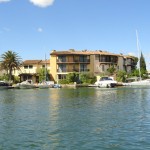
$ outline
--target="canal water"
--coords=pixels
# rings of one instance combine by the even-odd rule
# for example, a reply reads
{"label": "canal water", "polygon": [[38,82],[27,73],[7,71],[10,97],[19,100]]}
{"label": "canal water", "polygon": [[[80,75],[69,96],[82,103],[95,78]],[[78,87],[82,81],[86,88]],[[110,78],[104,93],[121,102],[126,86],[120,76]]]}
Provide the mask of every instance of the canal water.
{"label": "canal water", "polygon": [[95,88],[82,88],[72,89],[74,88],[66,89],[65,88],[59,89],[35,89],[23,90],[19,89],[1,90],[0,93],[0,150],[149,150],[150,148],[150,88],[136,88],[126,87],[124,88],[103,89]]}

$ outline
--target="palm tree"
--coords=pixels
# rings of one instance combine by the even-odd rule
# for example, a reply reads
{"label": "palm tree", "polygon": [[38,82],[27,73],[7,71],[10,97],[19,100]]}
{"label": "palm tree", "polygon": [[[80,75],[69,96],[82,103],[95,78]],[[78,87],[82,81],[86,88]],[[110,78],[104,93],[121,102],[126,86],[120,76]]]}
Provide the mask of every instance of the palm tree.
{"label": "palm tree", "polygon": [[6,71],[9,77],[9,80],[12,80],[12,71],[16,69],[19,70],[20,68],[21,63],[21,59],[16,52],[14,52],[10,50],[8,50],[8,51],[1,55],[1,62],[0,60],[1,64],[1,69],[7,70]]}

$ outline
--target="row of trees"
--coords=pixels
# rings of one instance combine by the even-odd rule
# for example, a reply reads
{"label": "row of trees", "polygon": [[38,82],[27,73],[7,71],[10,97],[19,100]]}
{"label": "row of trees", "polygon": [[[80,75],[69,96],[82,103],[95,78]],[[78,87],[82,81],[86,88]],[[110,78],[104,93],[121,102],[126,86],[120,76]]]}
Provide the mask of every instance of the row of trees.
{"label": "row of trees", "polygon": [[91,75],[90,73],[79,73],[81,74],[77,73],[73,72],[75,73],[70,73],[66,75],[66,79],[59,80],[59,83],[62,84],[67,84],[77,82],[75,83],[88,84],[92,84],[96,82],[96,77]]}

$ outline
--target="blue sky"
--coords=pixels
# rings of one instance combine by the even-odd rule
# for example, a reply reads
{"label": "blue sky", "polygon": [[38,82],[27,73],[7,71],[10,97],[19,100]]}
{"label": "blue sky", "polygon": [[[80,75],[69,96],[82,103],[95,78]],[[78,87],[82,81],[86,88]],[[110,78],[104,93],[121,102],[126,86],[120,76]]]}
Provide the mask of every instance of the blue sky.
{"label": "blue sky", "polygon": [[45,53],[48,59],[49,54],[53,49],[58,50],[66,50],[70,49],[83,50],[85,49],[90,50],[103,50],[118,54],[120,53],[127,54],[132,54],[136,56],[138,53],[136,45],[136,30],[138,30],[139,39],[141,48],[147,63],[147,67],[149,70],[150,56],[149,47],[150,31],[150,23],[149,19],[150,9],[150,0],[0,0],[0,55],[8,50],[12,50],[16,52],[21,56],[23,60],[30,59],[45,59]]}

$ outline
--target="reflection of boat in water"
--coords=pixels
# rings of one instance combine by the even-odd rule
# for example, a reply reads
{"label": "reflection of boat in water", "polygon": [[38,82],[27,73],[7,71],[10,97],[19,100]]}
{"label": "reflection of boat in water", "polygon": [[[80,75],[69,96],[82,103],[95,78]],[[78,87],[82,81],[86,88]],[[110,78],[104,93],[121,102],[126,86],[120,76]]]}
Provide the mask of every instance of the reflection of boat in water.
{"label": "reflection of boat in water", "polygon": [[8,89],[12,87],[9,85],[10,84],[4,81],[0,81],[0,89]]}
{"label": "reflection of boat in water", "polygon": [[99,88],[112,88],[117,86],[117,81],[114,80],[113,77],[101,77],[99,81],[95,83]]}
{"label": "reflection of boat in water", "polygon": [[16,88],[25,89],[30,89],[35,88],[37,87],[33,84],[32,80],[28,80],[24,81],[20,83],[19,82],[16,86]]}

